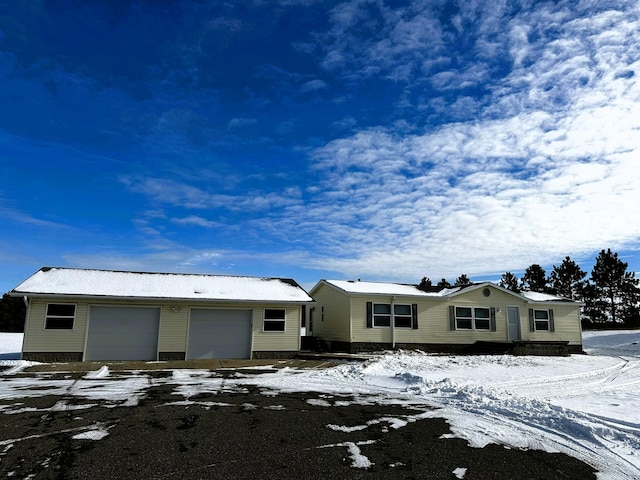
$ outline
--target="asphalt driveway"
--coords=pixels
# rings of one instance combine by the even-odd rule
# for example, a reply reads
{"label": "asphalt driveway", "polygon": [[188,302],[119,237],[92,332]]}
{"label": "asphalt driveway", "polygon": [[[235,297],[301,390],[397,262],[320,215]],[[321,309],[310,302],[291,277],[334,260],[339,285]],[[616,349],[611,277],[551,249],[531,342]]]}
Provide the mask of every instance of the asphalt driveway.
{"label": "asphalt driveway", "polygon": [[[0,400],[0,474],[3,478],[36,479],[259,479],[268,478],[291,479],[390,479],[583,479],[595,478],[592,468],[566,455],[517,450],[491,445],[481,449],[468,447],[464,440],[442,437],[450,431],[443,419],[420,417],[429,407],[425,405],[393,405],[378,397],[366,398],[328,395],[324,393],[275,393],[250,386],[228,391],[223,389],[190,397],[187,403],[178,400],[169,370],[154,370],[146,375],[166,378],[167,382],[150,386],[135,406],[98,404],[94,401],[57,393]],[[20,373],[25,381],[33,380],[36,389],[41,373]],[[83,373],[49,372],[47,378],[79,376]],[[232,369],[215,373],[221,378],[238,375]],[[4,380],[0,375],[0,390]]]}

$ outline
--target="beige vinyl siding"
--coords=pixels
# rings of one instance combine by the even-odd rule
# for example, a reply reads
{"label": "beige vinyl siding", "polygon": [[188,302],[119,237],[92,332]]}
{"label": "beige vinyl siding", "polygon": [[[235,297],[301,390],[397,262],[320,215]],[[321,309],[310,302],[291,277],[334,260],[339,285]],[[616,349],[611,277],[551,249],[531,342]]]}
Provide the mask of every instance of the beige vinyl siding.
{"label": "beige vinyl siding", "polygon": [[[382,296],[354,296],[350,298],[351,306],[352,324],[351,342],[367,342],[392,343],[391,327],[377,327],[367,328],[367,313],[366,306],[368,301],[374,304],[391,304],[392,297]],[[413,303],[405,299],[396,301],[396,303]]]}
{"label": "beige vinyl siding", "polygon": [[[254,307],[253,314],[253,351],[298,351],[300,348],[301,305],[292,306],[280,305],[274,305],[263,305]],[[271,331],[263,332],[264,313],[265,309],[285,309],[285,332]]]}
{"label": "beige vinyl siding", "polygon": [[[521,319],[521,330],[523,334],[527,324],[522,322],[527,313],[525,301],[518,298],[499,289],[490,287],[485,287],[472,290],[453,297],[443,303],[444,310],[443,314],[444,318],[439,324],[440,338],[437,342],[464,344],[471,344],[477,341],[502,342],[508,342],[507,316],[507,305],[519,307]],[[496,331],[480,330],[450,330],[450,306],[459,307],[463,306],[470,307],[476,307],[495,308]],[[483,294],[485,288],[489,289],[490,293],[488,297]]]}
{"label": "beige vinyl siding", "polygon": [[[23,352],[82,352],[84,347],[87,319],[87,304],[64,300],[39,298],[30,300],[29,313],[25,328],[25,333],[23,347]],[[72,330],[63,330],[45,329],[45,320],[48,303],[67,304],[76,304],[74,324]]]}
{"label": "beige vinyl siding", "polygon": [[[582,345],[581,325],[579,315],[579,308],[574,305],[550,304],[528,304],[525,309],[521,310],[521,321],[523,333],[522,339],[530,341],[569,341],[570,345]],[[540,310],[553,310],[554,322],[554,332],[541,331],[533,332],[530,331],[529,317],[529,308]]]}
{"label": "beige vinyl siding", "polygon": [[350,313],[350,299],[346,294],[326,284],[323,284],[314,292],[313,297],[316,302],[313,320],[313,335],[321,338],[325,340],[329,340],[351,342]]}

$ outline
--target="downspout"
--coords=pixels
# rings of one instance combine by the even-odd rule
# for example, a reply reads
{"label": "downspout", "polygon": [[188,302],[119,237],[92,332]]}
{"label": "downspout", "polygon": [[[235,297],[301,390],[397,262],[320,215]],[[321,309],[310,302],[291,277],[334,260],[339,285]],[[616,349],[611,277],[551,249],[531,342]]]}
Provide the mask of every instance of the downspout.
{"label": "downspout", "polygon": [[30,314],[30,305],[29,298],[25,295],[23,297],[23,301],[26,307],[25,317],[25,321],[23,330],[24,332],[23,336],[21,349],[20,358],[22,361],[23,357],[25,348],[25,344],[27,337],[28,326]]}
{"label": "downspout", "polygon": [[391,308],[391,323],[392,345],[392,349],[395,349],[395,303],[396,297],[392,295]]}

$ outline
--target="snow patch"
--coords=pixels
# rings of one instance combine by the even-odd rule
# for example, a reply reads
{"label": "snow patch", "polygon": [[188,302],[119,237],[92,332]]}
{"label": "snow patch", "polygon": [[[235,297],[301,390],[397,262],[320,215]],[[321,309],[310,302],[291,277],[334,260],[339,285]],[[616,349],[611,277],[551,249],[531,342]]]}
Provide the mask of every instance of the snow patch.
{"label": "snow patch", "polygon": [[85,378],[90,379],[96,379],[108,377],[110,372],[109,373],[109,368],[105,365],[96,371],[90,372],[85,375]]}
{"label": "snow patch", "polygon": [[467,472],[467,468],[464,468],[460,467],[458,468],[457,468],[452,472],[455,476],[456,478],[460,479],[464,479],[465,476]]}
{"label": "snow patch", "polygon": [[97,425],[95,429],[92,429],[72,436],[73,439],[80,440],[88,440],[97,441],[102,439],[109,435],[109,432],[101,425]]}

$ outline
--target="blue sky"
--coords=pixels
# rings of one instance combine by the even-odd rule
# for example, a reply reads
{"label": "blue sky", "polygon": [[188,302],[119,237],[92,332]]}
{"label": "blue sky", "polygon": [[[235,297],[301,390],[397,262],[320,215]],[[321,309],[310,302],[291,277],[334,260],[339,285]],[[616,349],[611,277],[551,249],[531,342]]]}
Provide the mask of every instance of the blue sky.
{"label": "blue sky", "polygon": [[473,280],[494,279],[507,270],[519,274],[534,262],[549,270],[568,255],[589,271],[600,248],[612,248],[635,271],[640,271],[640,11],[638,1],[344,1],[285,0],[233,2],[122,0],[5,0],[0,9],[0,290],[8,291],[41,266],[56,266],[292,277],[308,288],[321,278],[418,282],[425,275],[435,280],[466,274]]}

